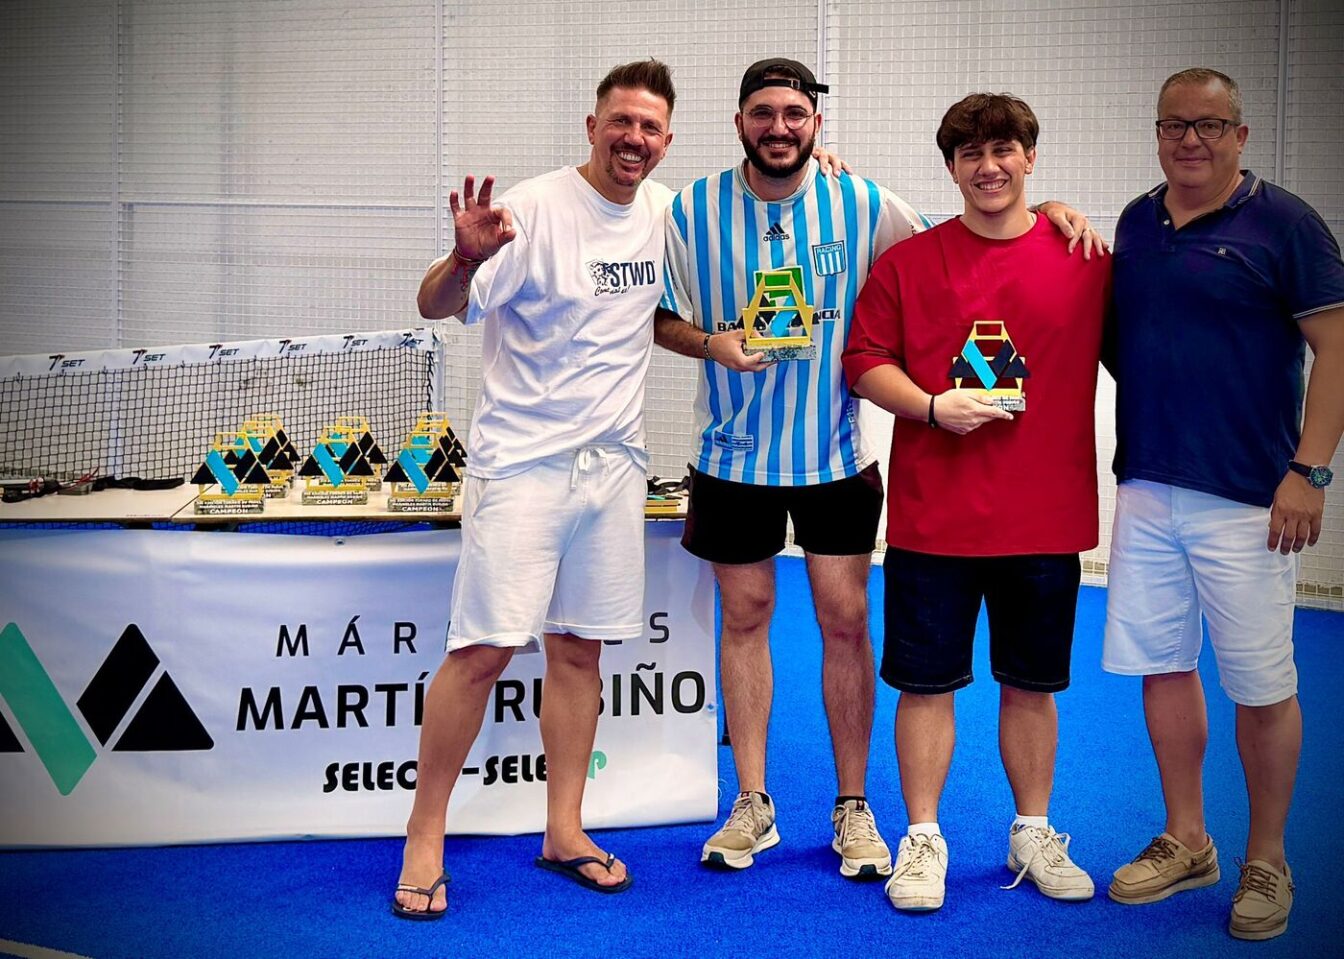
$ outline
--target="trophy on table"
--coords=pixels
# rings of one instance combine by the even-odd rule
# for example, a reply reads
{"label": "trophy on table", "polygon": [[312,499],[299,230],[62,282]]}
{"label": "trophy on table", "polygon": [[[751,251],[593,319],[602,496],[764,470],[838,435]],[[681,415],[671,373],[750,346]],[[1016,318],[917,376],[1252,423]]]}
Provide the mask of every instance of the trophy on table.
{"label": "trophy on table", "polygon": [[1017,353],[1006,326],[1002,321],[975,321],[961,353],[953,358],[949,378],[953,380],[954,388],[983,390],[992,404],[1010,412],[1022,412],[1027,408],[1024,381],[1030,376],[1025,357]]}
{"label": "trophy on table", "polygon": [[292,487],[295,467],[299,457],[284,429],[280,417],[273,413],[259,413],[248,417],[243,423],[242,432],[247,435],[250,449],[267,472],[270,480],[264,491],[266,498],[278,498],[286,496]]}
{"label": "trophy on table", "polygon": [[330,424],[321,430],[311,453],[297,473],[306,479],[301,501],[305,505],[365,505],[368,501],[368,482],[374,471],[352,430]]}
{"label": "trophy on table", "polygon": [[193,508],[197,514],[218,515],[254,514],[262,512],[270,477],[252,449],[252,438],[244,431],[217,433],[203,461],[190,481],[200,488]]}
{"label": "trophy on table", "polygon": [[421,416],[387,471],[386,478],[390,488],[387,505],[388,511],[405,512],[452,512],[466,458],[465,449],[454,433],[446,414],[428,413]]}
{"label": "trophy on table", "polygon": [[368,478],[367,487],[370,492],[376,492],[381,489],[383,473],[389,460],[375,440],[365,417],[356,415],[342,415],[337,417],[333,426],[336,431],[344,430],[354,439],[372,470],[372,476]]}
{"label": "trophy on table", "polygon": [[745,335],[744,350],[747,354],[763,354],[768,361],[810,360],[816,358],[816,348],[811,337],[815,310],[807,301],[804,291],[802,268],[796,265],[780,268],[755,272],[755,287],[748,305],[742,312],[742,324]]}

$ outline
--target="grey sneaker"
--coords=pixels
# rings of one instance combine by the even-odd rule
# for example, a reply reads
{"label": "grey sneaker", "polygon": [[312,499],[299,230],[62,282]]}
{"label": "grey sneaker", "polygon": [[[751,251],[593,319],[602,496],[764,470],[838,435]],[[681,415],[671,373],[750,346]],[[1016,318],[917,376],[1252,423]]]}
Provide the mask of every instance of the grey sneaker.
{"label": "grey sneaker", "polygon": [[780,840],[775,824],[775,811],[772,800],[764,793],[742,792],[736,798],[725,824],[703,845],[701,862],[713,866],[743,870],[753,864],[754,854],[777,845]]}
{"label": "grey sneaker", "polygon": [[1211,838],[1202,850],[1191,850],[1166,832],[1152,840],[1136,859],[1116,870],[1108,892],[1110,899],[1125,904],[1144,904],[1159,901],[1177,892],[1213,885],[1220,880],[1217,852]]}
{"label": "grey sneaker", "polygon": [[900,842],[896,861],[891,877],[885,885],[886,896],[895,908],[908,911],[924,911],[935,910],[943,906],[948,858],[948,848],[942,835],[917,834],[904,837]]}
{"label": "grey sneaker", "polygon": [[1262,940],[1276,937],[1286,931],[1295,889],[1290,870],[1286,865],[1282,874],[1267,862],[1262,860],[1252,860],[1240,865],[1241,873],[1239,887],[1233,898],[1228,932],[1235,938],[1246,940]]}
{"label": "grey sneaker", "polygon": [[1044,827],[1020,825],[1010,830],[1010,846],[1006,867],[1017,874],[1012,884],[1001,888],[1012,889],[1019,885],[1023,878],[1029,878],[1045,896],[1059,900],[1076,901],[1092,899],[1095,885],[1089,875],[1072,861],[1067,851],[1072,837],[1065,833],[1058,833],[1048,825]]}
{"label": "grey sneaker", "polygon": [[846,878],[868,880],[889,876],[892,871],[890,850],[878,832],[874,816],[865,800],[850,799],[835,807],[832,814],[834,836],[832,847],[841,857],[840,874]]}

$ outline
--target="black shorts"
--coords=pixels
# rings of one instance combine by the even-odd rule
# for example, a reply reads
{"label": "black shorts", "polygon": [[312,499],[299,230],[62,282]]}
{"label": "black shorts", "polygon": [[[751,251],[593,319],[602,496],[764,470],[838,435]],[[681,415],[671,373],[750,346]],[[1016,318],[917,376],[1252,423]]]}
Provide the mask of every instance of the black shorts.
{"label": "black shorts", "polygon": [[991,672],[999,683],[1028,691],[1056,692],[1067,688],[1081,568],[1077,553],[996,557],[950,557],[888,548],[884,563],[885,605],[885,635],[881,671],[882,680],[899,690],[929,695],[950,692],[972,683],[973,642],[982,598],[989,620]]}
{"label": "black shorts", "polygon": [[722,480],[691,468],[688,513],[682,544],[691,554],[710,562],[722,564],[748,564],[770,559],[785,547],[788,517],[792,519],[795,545],[814,555],[857,555],[874,551],[883,500],[882,478],[875,463],[854,476],[820,485],[786,487],[753,485]]}

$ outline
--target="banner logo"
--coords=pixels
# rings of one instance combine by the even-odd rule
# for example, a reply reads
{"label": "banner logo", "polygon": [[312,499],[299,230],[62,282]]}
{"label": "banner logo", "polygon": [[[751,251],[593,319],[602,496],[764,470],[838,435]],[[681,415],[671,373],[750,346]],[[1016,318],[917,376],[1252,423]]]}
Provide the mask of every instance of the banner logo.
{"label": "banner logo", "polygon": [[[193,751],[213,749],[214,742],[136,625],[128,625],[75,704],[77,709],[100,746],[107,747],[119,728],[125,727],[110,750],[117,752]],[[11,622],[0,633],[0,693],[62,796],[70,794],[97,758],[97,752],[17,625]],[[0,753],[24,752],[17,736],[0,714]],[[147,688],[138,709],[131,710]]]}

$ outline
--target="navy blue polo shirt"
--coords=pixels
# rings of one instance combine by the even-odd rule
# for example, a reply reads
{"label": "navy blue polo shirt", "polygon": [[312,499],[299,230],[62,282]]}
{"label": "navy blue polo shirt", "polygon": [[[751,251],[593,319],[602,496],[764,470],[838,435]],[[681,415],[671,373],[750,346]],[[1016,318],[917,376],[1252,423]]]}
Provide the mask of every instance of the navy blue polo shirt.
{"label": "navy blue polo shirt", "polygon": [[1164,205],[1166,183],[1129,203],[1118,222],[1113,260],[1113,369],[1117,382],[1117,449],[1113,467],[1118,480],[1143,479],[1209,493],[1250,505],[1269,506],[1297,446],[1302,413],[1305,346],[1297,321],[1344,304],[1344,268],[1338,244],[1318,214],[1301,199],[1245,170],[1243,181],[1224,206],[1175,229]]}

